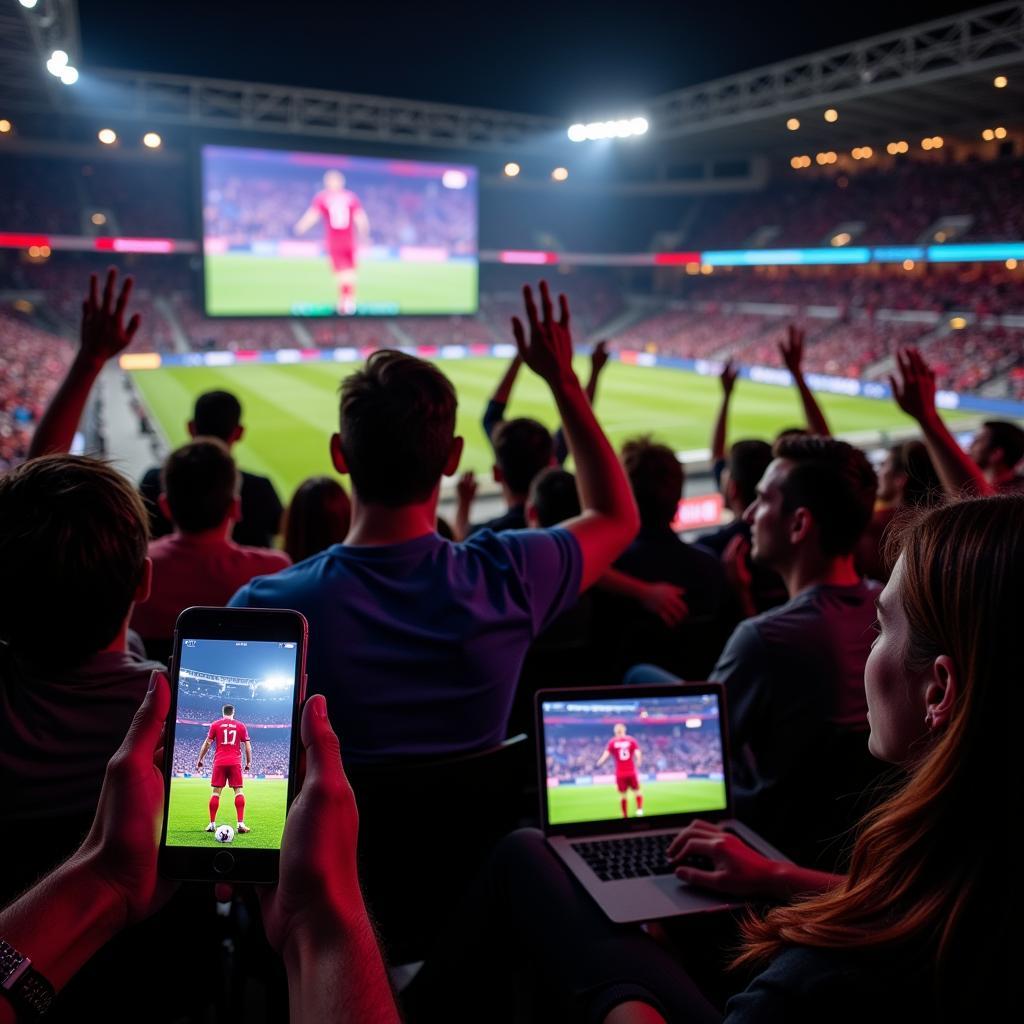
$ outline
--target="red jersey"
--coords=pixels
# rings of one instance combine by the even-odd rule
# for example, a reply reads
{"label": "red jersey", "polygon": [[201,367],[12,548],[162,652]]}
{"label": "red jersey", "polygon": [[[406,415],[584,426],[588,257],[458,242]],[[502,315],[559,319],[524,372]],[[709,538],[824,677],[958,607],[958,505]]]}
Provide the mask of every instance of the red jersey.
{"label": "red jersey", "polygon": [[635,774],[634,754],[639,749],[639,745],[631,736],[615,737],[608,744],[606,750],[612,757],[615,763],[617,776],[626,776]]}
{"label": "red jersey", "polygon": [[321,191],[313,198],[312,207],[321,213],[325,228],[325,237],[328,247],[350,246],[354,244],[355,214],[362,210],[362,205],[356,196],[348,190],[332,190],[326,189]]}
{"label": "red jersey", "polygon": [[249,740],[246,726],[242,723],[233,718],[224,717],[212,723],[207,737],[217,744],[213,765],[241,765],[241,744]]}

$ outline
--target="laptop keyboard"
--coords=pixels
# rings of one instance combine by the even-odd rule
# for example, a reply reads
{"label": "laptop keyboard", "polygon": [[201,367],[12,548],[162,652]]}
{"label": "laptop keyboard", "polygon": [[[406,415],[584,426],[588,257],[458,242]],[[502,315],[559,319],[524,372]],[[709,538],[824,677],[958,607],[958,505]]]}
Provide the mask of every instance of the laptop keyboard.
{"label": "laptop keyboard", "polygon": [[601,881],[611,881],[670,874],[674,873],[674,866],[667,861],[666,851],[675,834],[642,835],[613,839],[572,843],[570,847],[584,859]]}

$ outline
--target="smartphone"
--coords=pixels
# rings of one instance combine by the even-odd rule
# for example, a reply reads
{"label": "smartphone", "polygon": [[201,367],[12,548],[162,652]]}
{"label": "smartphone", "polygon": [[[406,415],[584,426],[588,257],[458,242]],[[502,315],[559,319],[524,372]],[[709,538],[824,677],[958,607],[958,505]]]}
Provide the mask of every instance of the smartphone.
{"label": "smartphone", "polygon": [[172,694],[165,746],[165,804],[158,868],[165,877],[182,880],[274,883],[278,876],[280,850],[286,815],[295,793],[299,747],[299,716],[304,699],[308,623],[302,614],[291,610],[190,607],[177,618],[169,669]]}

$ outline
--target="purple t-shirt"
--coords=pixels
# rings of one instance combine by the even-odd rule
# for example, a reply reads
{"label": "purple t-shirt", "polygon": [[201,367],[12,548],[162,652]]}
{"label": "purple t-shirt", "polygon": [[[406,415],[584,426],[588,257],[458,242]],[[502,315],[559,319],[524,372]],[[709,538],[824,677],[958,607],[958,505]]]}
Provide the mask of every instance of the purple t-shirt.
{"label": "purple t-shirt", "polygon": [[308,692],[324,694],[348,763],[401,756],[467,752],[485,748],[504,739],[510,708],[525,654],[531,641],[578,599],[582,568],[580,545],[566,529],[480,532],[461,545],[432,534],[391,546],[335,546],[273,576],[259,577],[242,587],[229,602],[234,607],[290,608],[302,612],[309,622]]}

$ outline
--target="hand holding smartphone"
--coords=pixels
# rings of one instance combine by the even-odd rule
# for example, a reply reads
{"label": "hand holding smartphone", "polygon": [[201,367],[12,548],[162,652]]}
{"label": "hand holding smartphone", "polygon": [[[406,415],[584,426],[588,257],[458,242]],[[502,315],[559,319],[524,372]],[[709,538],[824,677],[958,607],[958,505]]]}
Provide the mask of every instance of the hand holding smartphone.
{"label": "hand holding smartphone", "polygon": [[170,679],[172,691],[165,749],[165,807],[159,859],[160,871],[165,877],[184,880],[248,882],[271,884],[277,881],[285,816],[295,794],[297,758],[300,747],[298,720],[305,694],[305,664],[309,628],[302,614],[287,610],[213,608],[196,607],[183,610],[176,623]]}

